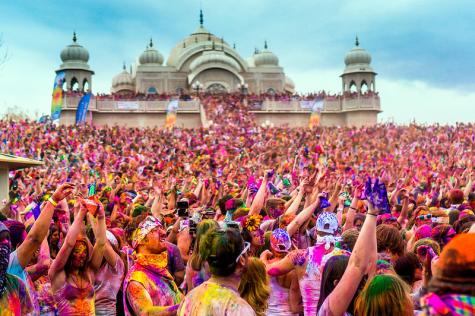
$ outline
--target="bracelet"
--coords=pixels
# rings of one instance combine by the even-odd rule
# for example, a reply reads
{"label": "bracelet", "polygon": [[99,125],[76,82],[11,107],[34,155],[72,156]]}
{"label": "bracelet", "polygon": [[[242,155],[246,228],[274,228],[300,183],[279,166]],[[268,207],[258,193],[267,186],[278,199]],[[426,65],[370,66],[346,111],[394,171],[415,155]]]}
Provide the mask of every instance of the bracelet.
{"label": "bracelet", "polygon": [[375,217],[379,216],[377,214],[373,214],[373,213],[368,212],[365,214],[370,215]]}
{"label": "bracelet", "polygon": [[54,201],[52,197],[51,196],[48,200],[49,204],[50,202],[55,208],[58,204],[58,203]]}
{"label": "bracelet", "polygon": [[349,208],[353,210],[358,211],[358,209],[354,207],[350,206]]}

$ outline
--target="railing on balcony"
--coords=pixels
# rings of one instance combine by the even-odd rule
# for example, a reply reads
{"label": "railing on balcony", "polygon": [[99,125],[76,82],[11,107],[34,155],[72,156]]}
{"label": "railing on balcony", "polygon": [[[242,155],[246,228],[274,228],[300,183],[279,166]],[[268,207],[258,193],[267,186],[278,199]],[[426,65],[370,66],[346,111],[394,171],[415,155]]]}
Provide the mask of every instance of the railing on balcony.
{"label": "railing on balcony", "polygon": [[[166,112],[169,102],[170,101],[127,101],[105,100],[99,100],[92,98],[89,105],[89,109],[101,112]],[[199,102],[194,100],[190,101],[179,101],[178,112],[200,112],[200,107]],[[65,96],[63,100],[63,108],[68,109],[76,109],[81,97],[79,96]]]}

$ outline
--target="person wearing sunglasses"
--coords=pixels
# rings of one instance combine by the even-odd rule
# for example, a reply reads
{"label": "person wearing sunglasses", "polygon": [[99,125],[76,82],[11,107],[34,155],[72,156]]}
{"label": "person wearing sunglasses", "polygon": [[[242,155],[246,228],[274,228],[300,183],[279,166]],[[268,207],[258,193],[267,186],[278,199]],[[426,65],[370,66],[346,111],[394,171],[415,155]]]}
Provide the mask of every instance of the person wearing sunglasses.
{"label": "person wearing sunglasses", "polygon": [[186,295],[179,308],[177,314],[190,316],[199,315],[229,316],[248,315],[253,316],[257,314],[248,303],[239,295],[238,288],[240,282],[241,276],[245,271],[248,259],[248,252],[251,246],[249,242],[244,242],[238,229],[232,228],[227,228],[223,229],[214,229],[209,231],[200,241],[200,257],[208,263],[211,275],[211,278],[194,289]]}

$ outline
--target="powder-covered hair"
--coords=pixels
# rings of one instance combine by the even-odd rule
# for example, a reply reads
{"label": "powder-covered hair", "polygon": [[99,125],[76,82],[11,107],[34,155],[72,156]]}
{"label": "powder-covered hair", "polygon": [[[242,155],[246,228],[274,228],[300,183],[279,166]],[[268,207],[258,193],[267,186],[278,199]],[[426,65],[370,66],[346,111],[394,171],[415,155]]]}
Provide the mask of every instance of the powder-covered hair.
{"label": "powder-covered hair", "polygon": [[405,247],[404,242],[401,235],[398,230],[398,229],[390,225],[383,224],[378,226],[376,230],[377,240],[377,251],[382,252],[388,250],[393,254],[402,255],[404,252]]}
{"label": "powder-covered hair", "polygon": [[407,316],[412,316],[414,312],[413,309],[413,304],[410,295],[410,289],[408,285],[397,276],[387,274],[377,275],[372,279],[368,281],[356,300],[355,309],[355,316],[388,316],[392,315]]}
{"label": "powder-covered hair", "polygon": [[239,285],[239,292],[242,298],[246,300],[256,313],[257,316],[265,316],[268,305],[268,300],[270,296],[270,291],[269,278],[264,263],[259,258],[253,257],[249,257],[245,272],[241,277],[241,281]]}
{"label": "powder-covered hair", "polygon": [[195,271],[199,271],[202,267],[202,263],[203,263],[199,254],[200,254],[200,242],[203,236],[211,229],[217,229],[219,226],[217,222],[215,220],[211,219],[207,219],[202,221],[197,225],[196,230],[196,238],[193,252],[191,256],[191,266]]}
{"label": "powder-covered hair", "polygon": [[201,261],[207,261],[212,275],[227,277],[234,273],[237,266],[236,260],[244,247],[244,242],[238,229],[230,228],[225,229],[211,229],[204,235],[199,244],[200,251],[199,252]]}

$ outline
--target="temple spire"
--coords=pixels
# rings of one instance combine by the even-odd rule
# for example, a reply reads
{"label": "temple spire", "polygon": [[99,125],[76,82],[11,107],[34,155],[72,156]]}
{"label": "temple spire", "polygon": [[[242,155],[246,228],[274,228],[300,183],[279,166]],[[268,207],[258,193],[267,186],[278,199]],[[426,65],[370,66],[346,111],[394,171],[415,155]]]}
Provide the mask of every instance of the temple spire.
{"label": "temple spire", "polygon": [[200,25],[203,26],[204,21],[202,9],[200,9]]}
{"label": "temple spire", "polygon": [[73,42],[76,43],[77,42],[77,38],[75,30],[73,33]]}
{"label": "temple spire", "polygon": [[356,34],[355,45],[358,46],[359,46],[359,40],[357,35]]}
{"label": "temple spire", "polygon": [[264,47],[264,49],[268,49],[267,40],[265,40]]}
{"label": "temple spire", "polygon": [[149,46],[150,48],[153,47],[153,42],[151,37],[150,39]]}
{"label": "temple spire", "polygon": [[123,69],[125,72],[126,68],[126,64],[124,60],[123,65]]}

